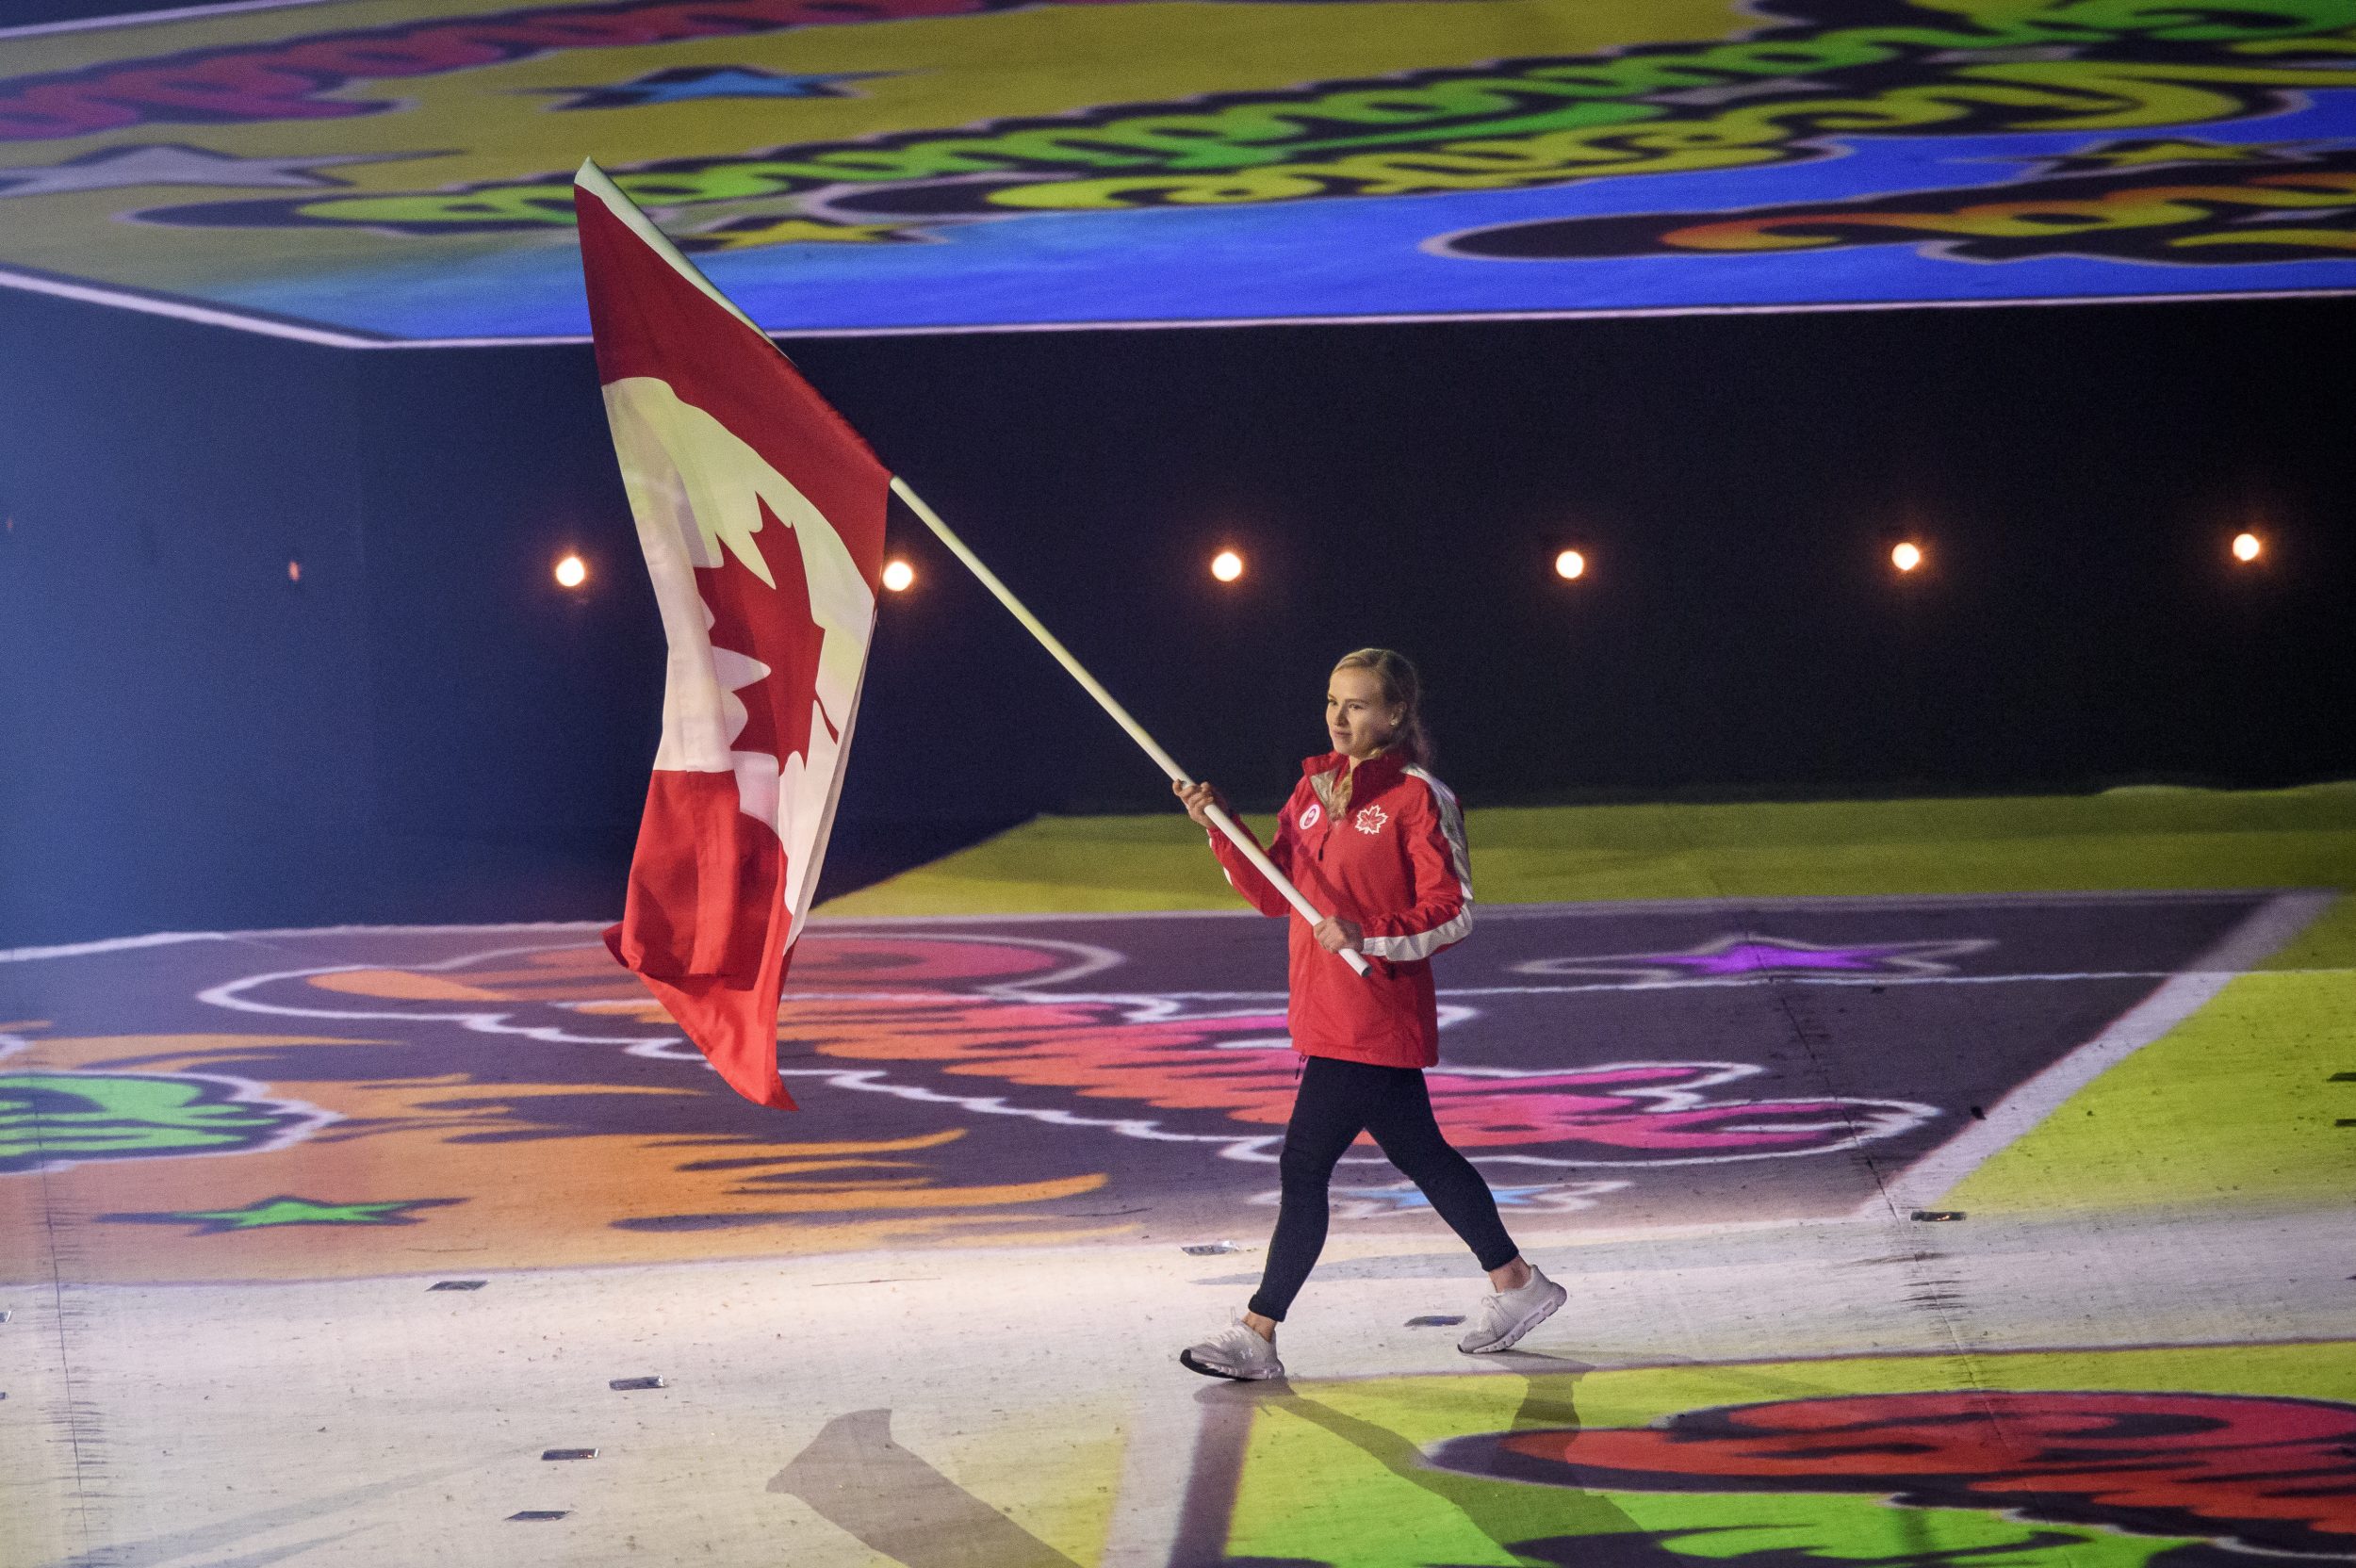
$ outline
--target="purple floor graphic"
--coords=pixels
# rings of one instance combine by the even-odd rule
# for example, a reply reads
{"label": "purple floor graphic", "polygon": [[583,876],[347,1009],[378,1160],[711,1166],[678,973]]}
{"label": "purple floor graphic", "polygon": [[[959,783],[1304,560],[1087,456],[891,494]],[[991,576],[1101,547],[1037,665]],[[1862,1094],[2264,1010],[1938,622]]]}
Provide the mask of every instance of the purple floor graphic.
{"label": "purple floor graphic", "polygon": [[[49,1170],[97,1221],[86,1262],[98,1279],[353,1274],[413,1268],[437,1240],[491,1248],[520,1265],[635,1261],[934,1241],[1261,1238],[1273,1217],[1277,1152],[1297,1070],[1284,1032],[1283,929],[1252,915],[1193,915],[819,923],[802,944],[780,1019],[780,1069],[803,1110],[768,1113],[733,1098],[585,927],[358,929],[178,939],[28,958],[7,965],[14,1033],[0,1035],[1,1169]],[[1483,911],[1470,942],[1439,959],[1444,1063],[1428,1076],[1441,1123],[1487,1175],[1510,1223],[1609,1227],[1828,1217],[1905,1200],[1906,1173],[1941,1150],[1980,1158],[2045,1111],[2033,1086],[2266,918],[2273,894],[2232,893],[1509,906]],[[1334,1215],[1341,1233],[1438,1233],[1423,1197],[1366,1143],[1336,1172]]]}

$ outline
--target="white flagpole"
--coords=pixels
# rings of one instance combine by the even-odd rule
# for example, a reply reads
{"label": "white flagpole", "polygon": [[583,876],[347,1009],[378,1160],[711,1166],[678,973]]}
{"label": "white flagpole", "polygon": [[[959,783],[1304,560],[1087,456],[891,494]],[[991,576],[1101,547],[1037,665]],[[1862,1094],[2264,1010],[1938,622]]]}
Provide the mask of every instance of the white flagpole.
{"label": "white flagpole", "polygon": [[[890,487],[1092,697],[1175,783],[1191,785],[1194,781],[1179,765],[904,481],[894,475]],[[1212,805],[1206,812],[1216,825],[1284,896],[1295,910],[1314,926],[1326,919],[1274,865],[1250,836],[1220,808]],[[1367,972],[1366,960],[1356,950],[1344,950],[1339,956],[1362,975]]]}

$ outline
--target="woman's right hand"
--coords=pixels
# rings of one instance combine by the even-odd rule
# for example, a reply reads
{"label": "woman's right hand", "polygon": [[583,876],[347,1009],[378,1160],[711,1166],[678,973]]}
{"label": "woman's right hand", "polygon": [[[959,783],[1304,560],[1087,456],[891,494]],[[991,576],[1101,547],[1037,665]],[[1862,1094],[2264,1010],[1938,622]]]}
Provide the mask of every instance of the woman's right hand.
{"label": "woman's right hand", "polygon": [[1208,811],[1214,806],[1223,811],[1227,809],[1227,802],[1214,786],[1206,782],[1189,784],[1172,781],[1172,790],[1192,820],[1208,830],[1211,826]]}

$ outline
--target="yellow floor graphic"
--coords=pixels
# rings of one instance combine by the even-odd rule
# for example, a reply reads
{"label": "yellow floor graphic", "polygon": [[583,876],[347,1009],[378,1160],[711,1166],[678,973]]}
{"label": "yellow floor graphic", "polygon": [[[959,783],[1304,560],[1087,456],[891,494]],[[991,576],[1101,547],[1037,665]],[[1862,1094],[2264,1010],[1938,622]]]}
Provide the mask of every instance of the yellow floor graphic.
{"label": "yellow floor graphic", "polygon": [[[834,906],[807,938],[780,1020],[780,1066],[803,1110],[767,1113],[732,1098],[583,926],[365,929],[146,939],[8,955],[0,1059],[0,1563],[31,1567],[695,1562],[913,1568],[1794,1564],[2231,1568],[2356,1560],[2355,1026],[2347,792],[1476,815],[1483,923],[1440,968],[1444,1063],[1430,1078],[1444,1124],[1487,1174],[1516,1240],[1572,1292],[1565,1311],[1505,1357],[1455,1351],[1480,1275],[1413,1188],[1366,1150],[1336,1174],[1333,1240],[1279,1340],[1290,1378],[1251,1388],[1194,1378],[1174,1352],[1226,1321],[1257,1279],[1290,1080],[1276,923],[1190,908],[1208,858],[1183,823],[1041,824]],[[1020,884],[1056,908],[971,909]]]}

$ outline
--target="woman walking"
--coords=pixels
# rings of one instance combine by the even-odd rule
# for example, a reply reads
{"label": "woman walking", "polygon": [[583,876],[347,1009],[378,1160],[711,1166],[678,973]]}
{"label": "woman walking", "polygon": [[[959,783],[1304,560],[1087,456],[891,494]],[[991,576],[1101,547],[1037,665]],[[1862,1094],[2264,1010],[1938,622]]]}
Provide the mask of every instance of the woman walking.
{"label": "woman walking", "polygon": [[[1422,1070],[1437,1063],[1437,1011],[1430,958],[1469,932],[1472,901],[1462,816],[1452,794],[1424,768],[1432,751],[1419,711],[1419,682],[1413,665],[1397,652],[1370,647],[1344,656],[1330,677],[1325,718],[1333,751],[1305,760],[1302,779],[1284,807],[1269,858],[1328,917],[1313,929],[1303,922],[1290,926],[1288,1032],[1304,1063],[1280,1157],[1281,1207],[1261,1285],[1228,1330],[1180,1353],[1183,1364],[1202,1374],[1250,1380],[1283,1377],[1274,1333],[1319,1255],[1328,1231],[1328,1185],[1334,1165],[1365,1131],[1474,1252],[1492,1283],[1459,1348],[1469,1354],[1505,1350],[1556,1311],[1566,1293],[1518,1254],[1481,1173],[1445,1139],[1435,1121]],[[1232,885],[1263,915],[1286,917],[1290,906],[1220,833],[1210,841]],[[1225,803],[1210,784],[1172,787],[1194,821],[1209,829],[1208,808]],[[1370,972],[1357,976],[1337,955],[1350,949],[1365,956]]]}

